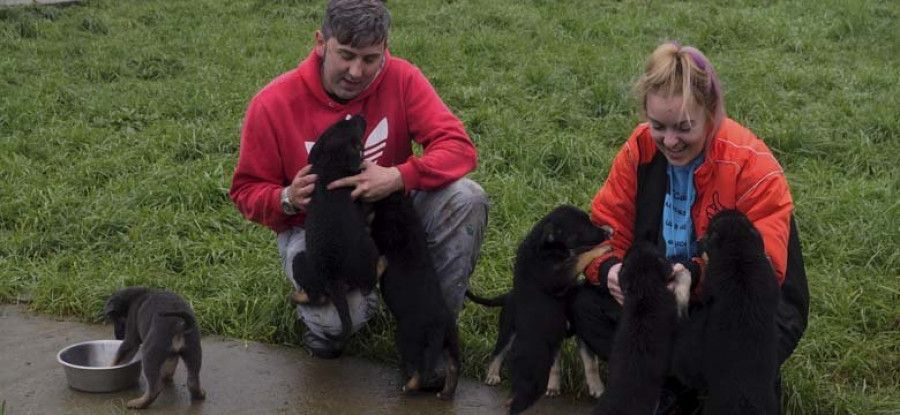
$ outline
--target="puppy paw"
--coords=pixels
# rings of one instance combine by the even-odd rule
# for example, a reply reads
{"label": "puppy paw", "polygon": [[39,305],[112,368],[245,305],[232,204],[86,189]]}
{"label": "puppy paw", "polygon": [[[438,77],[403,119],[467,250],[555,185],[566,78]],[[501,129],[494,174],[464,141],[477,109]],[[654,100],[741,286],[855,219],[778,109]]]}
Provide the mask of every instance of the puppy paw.
{"label": "puppy paw", "polygon": [[128,409],[142,409],[146,408],[149,404],[149,399],[142,397],[128,401],[126,405]]}
{"label": "puppy paw", "polygon": [[500,376],[496,375],[489,375],[485,377],[484,383],[487,385],[494,386],[500,383]]}
{"label": "puppy paw", "polygon": [[200,388],[199,390],[191,390],[191,399],[194,400],[204,400],[206,397],[206,392],[204,389]]}
{"label": "puppy paw", "polygon": [[421,377],[417,371],[407,382],[402,389],[403,392],[415,391],[421,389]]}
{"label": "puppy paw", "polygon": [[575,276],[582,274],[588,265],[595,259],[606,254],[612,250],[611,245],[601,245],[582,253],[577,256],[576,264],[574,268]]}
{"label": "puppy paw", "polygon": [[561,393],[560,388],[548,388],[545,393],[545,396],[550,397],[555,397],[560,395]]}
{"label": "puppy paw", "polygon": [[305,291],[301,289],[296,289],[298,290],[293,291],[291,295],[291,301],[296,305],[305,305],[311,302],[310,298]]}
{"label": "puppy paw", "polygon": [[505,352],[493,357],[493,358],[487,369],[487,373],[485,378],[484,383],[491,386],[499,384],[501,379],[501,367],[505,354]]}
{"label": "puppy paw", "polygon": [[387,260],[385,256],[379,256],[379,257],[376,264],[376,278],[380,278],[387,268],[388,265]]}
{"label": "puppy paw", "polygon": [[436,395],[437,398],[445,401],[452,400],[454,396],[454,393],[448,393],[438,392]]}
{"label": "puppy paw", "polygon": [[605,386],[599,376],[599,372],[593,372],[588,374],[587,378],[587,382],[589,393],[591,397],[596,399],[601,397],[605,392]]}

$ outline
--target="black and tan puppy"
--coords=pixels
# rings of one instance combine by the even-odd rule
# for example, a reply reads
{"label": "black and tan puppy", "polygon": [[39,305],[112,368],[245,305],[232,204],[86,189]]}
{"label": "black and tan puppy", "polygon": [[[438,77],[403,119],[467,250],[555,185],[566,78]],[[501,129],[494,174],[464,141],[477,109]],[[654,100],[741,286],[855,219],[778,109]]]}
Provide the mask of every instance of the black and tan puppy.
{"label": "black and tan puppy", "polygon": [[554,209],[538,222],[520,244],[517,250],[514,271],[512,300],[515,304],[514,325],[515,334],[509,356],[512,387],[512,397],[509,403],[510,413],[520,413],[528,408],[545,393],[552,365],[568,330],[566,294],[575,283],[577,275],[589,259],[579,255],[592,249],[608,238],[608,233],[592,224],[587,213],[574,206],[563,205]]}
{"label": "black and tan puppy", "polygon": [[376,285],[376,274],[377,250],[368,231],[368,226],[361,202],[351,200],[352,187],[343,187],[330,190],[326,186],[335,180],[360,173],[362,139],[366,125],[362,116],[349,117],[329,127],[317,140],[309,155],[312,172],[317,178],[308,208],[305,225],[306,235],[306,252],[295,256],[292,266],[294,279],[309,298],[301,298],[313,304],[321,304],[330,299],[338,311],[342,325],[342,333],[334,339],[344,342],[349,337],[352,326],[346,295],[349,289],[358,289],[367,295]]}
{"label": "black and tan puppy", "polygon": [[139,409],[148,407],[158,396],[162,388],[162,383],[171,381],[180,357],[184,361],[187,371],[187,383],[192,399],[205,399],[205,392],[201,386],[199,376],[202,360],[200,334],[193,311],[189,304],[176,294],[168,291],[150,289],[142,287],[130,287],[115,292],[108,300],[104,309],[105,315],[114,323],[116,338],[123,341],[111,365],[130,361],[140,346],[142,353],[142,367],[147,389],[141,397],[127,402],[129,408]]}
{"label": "black and tan puppy", "polygon": [[702,336],[702,371],[709,389],[703,414],[778,414],[778,408],[774,386],[778,368],[776,352],[776,329],[775,316],[780,292],[775,271],[765,252],[761,235],[745,215],[735,210],[724,210],[712,218],[703,243],[707,260],[706,274],[702,283],[702,300],[708,316]]}
{"label": "black and tan puppy", "polygon": [[449,399],[453,397],[459,379],[460,363],[459,343],[456,319],[446,303],[441,291],[440,283],[427,247],[425,231],[410,198],[397,191],[386,198],[374,203],[374,218],[372,224],[372,234],[380,253],[387,259],[387,267],[382,275],[381,288],[385,303],[396,321],[396,345],[401,357],[408,380],[403,390],[420,390],[432,380],[440,377],[436,372],[436,367],[443,355],[446,371],[442,390],[438,394],[438,398]]}
{"label": "black and tan puppy", "polygon": [[609,360],[609,370],[608,389],[594,409],[593,414],[641,415],[653,413],[668,370],[677,321],[676,297],[666,287],[667,280],[672,272],[672,266],[654,246],[645,242],[637,242],[629,249],[624,258],[619,279],[625,295],[621,318],[615,334]]}
{"label": "black and tan puppy", "polygon": [[[500,383],[502,365],[511,348],[513,339],[515,335],[515,303],[512,299],[512,290],[494,298],[485,298],[478,296],[467,290],[466,297],[477,304],[487,307],[501,307],[498,323],[498,334],[484,381],[488,385],[496,385]],[[584,373],[590,396],[598,399],[603,393],[605,388],[599,374],[599,366],[595,355],[584,342],[579,339],[579,352],[584,368]],[[550,370],[545,396],[559,396],[561,390],[561,368],[559,362],[561,356],[559,351]],[[575,270],[583,269],[590,261],[606,251],[605,248],[598,251],[589,251],[580,255],[582,264],[579,269],[576,265]],[[570,331],[567,336],[574,334]]]}

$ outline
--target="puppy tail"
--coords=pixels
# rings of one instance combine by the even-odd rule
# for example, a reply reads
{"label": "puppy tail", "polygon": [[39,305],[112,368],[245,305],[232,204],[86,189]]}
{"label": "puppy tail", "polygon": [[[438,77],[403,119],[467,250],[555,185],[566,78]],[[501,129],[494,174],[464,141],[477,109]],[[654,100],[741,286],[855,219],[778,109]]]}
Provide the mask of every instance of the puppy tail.
{"label": "puppy tail", "polygon": [[312,270],[306,258],[306,252],[300,252],[294,256],[292,264],[292,275],[297,287],[304,287],[304,279],[311,279]]}
{"label": "puppy tail", "polygon": [[333,302],[338,312],[341,321],[342,329],[341,334],[337,338],[326,333],[326,337],[332,340],[338,341],[342,346],[349,337],[352,327],[352,320],[350,316],[349,306],[346,295],[346,286],[339,281],[332,281],[331,294]]}
{"label": "puppy tail", "polygon": [[470,290],[466,290],[465,295],[466,297],[477,304],[488,307],[495,307],[507,305],[506,304],[510,294],[509,292],[493,298],[488,298],[480,297],[471,292]]}
{"label": "puppy tail", "polygon": [[185,311],[169,311],[165,312],[160,312],[158,315],[162,317],[179,317],[183,319],[186,324],[184,328],[184,332],[188,332],[197,329],[197,325],[196,320],[193,314],[189,312]]}

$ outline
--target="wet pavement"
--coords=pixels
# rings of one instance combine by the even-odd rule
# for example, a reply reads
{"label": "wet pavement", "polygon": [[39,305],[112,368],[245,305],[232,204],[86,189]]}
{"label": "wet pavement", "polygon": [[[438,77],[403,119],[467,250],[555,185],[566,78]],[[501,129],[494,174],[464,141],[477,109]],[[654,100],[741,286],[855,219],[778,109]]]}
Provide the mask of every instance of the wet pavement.
{"label": "wet pavement", "polygon": [[[334,360],[322,360],[311,357],[301,348],[268,345],[228,339],[217,336],[204,336],[202,342],[204,358],[200,381],[207,392],[207,400],[192,403],[187,390],[183,365],[179,365],[173,384],[167,385],[150,408],[140,411],[126,411],[125,402],[141,395],[142,386],[114,393],[85,393],[68,388],[63,369],[56,359],[58,351],[71,344],[88,340],[113,338],[111,326],[88,324],[39,316],[29,312],[22,306],[0,305],[0,415],[43,414],[105,414],[109,413],[176,414],[502,414],[508,391],[507,387],[489,387],[474,379],[461,378],[455,400],[448,402],[440,401],[431,394],[404,395],[401,391],[401,376],[396,368],[350,356]],[[527,414],[589,414],[592,402],[565,396],[541,399]]]}
{"label": "wet pavement", "polygon": [[65,5],[73,3],[80,3],[82,0],[0,0],[0,6],[11,6],[34,5],[49,5],[54,4],[61,5]]}

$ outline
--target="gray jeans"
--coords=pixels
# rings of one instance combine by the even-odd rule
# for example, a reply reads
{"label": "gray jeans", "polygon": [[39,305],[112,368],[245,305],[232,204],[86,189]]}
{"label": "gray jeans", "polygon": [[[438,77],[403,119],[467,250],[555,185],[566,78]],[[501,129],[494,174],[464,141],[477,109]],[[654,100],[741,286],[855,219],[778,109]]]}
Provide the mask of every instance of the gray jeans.
{"label": "gray jeans", "polygon": [[[463,178],[440,189],[432,191],[416,191],[412,193],[413,204],[423,223],[427,237],[427,244],[439,277],[444,298],[451,310],[457,315],[461,310],[470,278],[479,256],[489,209],[489,202],[483,189],[473,181]],[[321,338],[325,333],[335,336],[341,333],[341,323],[336,309],[332,303],[319,306],[297,305],[298,316],[313,333]],[[299,226],[277,234],[277,242],[280,256],[286,276],[295,287],[299,288],[293,278],[292,262],[295,255],[306,250],[305,230]],[[357,289],[348,293],[347,297],[353,325],[352,332],[360,330],[376,313],[379,295],[374,291],[364,296]]]}

